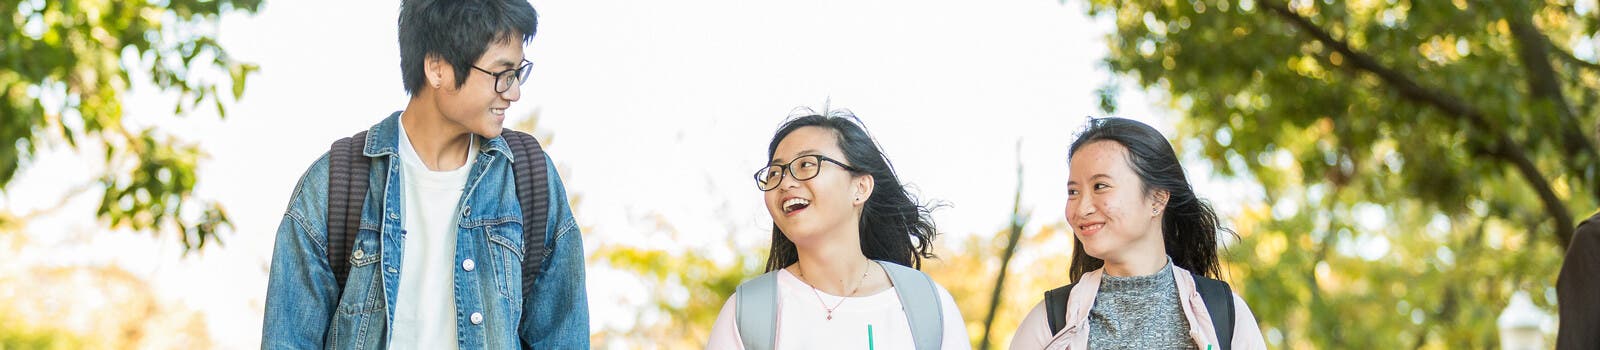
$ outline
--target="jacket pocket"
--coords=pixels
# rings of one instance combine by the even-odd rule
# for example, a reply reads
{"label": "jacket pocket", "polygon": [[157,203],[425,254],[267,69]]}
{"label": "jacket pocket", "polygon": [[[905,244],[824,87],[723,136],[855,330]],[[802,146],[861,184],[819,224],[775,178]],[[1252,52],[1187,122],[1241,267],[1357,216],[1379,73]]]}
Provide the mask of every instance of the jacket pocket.
{"label": "jacket pocket", "polygon": [[496,286],[501,295],[509,301],[514,309],[520,309],[522,300],[522,266],[524,257],[524,243],[522,237],[522,226],[518,223],[510,222],[486,226],[485,228],[489,242],[489,255],[494,264],[493,274]]}
{"label": "jacket pocket", "polygon": [[383,309],[380,264],[376,264],[380,259],[381,255],[377,232],[370,230],[361,230],[352,244],[350,256],[348,257],[349,269],[339,300],[337,310],[339,314],[361,314]]}
{"label": "jacket pocket", "polygon": [[381,285],[382,274],[381,270],[379,244],[377,232],[370,230],[361,230],[352,244],[351,254],[348,258],[350,269],[334,314],[332,318],[328,341],[329,348],[345,349],[354,348],[371,348],[380,343],[383,336],[386,317]]}

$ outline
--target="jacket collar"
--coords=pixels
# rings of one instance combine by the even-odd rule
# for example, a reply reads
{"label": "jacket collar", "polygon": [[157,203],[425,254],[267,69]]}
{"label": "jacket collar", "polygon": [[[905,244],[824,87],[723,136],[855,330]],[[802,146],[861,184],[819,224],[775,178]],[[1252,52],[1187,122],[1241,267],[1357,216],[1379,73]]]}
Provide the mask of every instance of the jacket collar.
{"label": "jacket collar", "polygon": [[[364,154],[369,157],[390,156],[398,155],[399,127],[400,117],[403,111],[396,111],[369,129],[366,136]],[[479,149],[483,152],[497,152],[514,162],[513,155],[503,136],[487,139],[482,137],[474,138],[480,142]]]}

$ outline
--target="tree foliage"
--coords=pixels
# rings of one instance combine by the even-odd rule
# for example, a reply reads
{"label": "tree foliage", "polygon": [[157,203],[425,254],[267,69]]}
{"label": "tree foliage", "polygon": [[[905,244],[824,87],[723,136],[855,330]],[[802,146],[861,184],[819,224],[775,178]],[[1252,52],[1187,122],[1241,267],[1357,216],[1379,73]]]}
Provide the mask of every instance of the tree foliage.
{"label": "tree foliage", "polygon": [[257,70],[257,66],[232,59],[217,41],[215,23],[221,14],[234,11],[255,12],[261,0],[83,1],[0,0],[0,190],[39,153],[40,146],[60,142],[84,153],[104,153],[105,172],[95,184],[104,191],[97,214],[112,226],[140,230],[173,227],[180,231],[186,248],[199,248],[216,239],[217,228],[230,224],[225,211],[214,202],[203,201],[201,210],[185,211],[197,181],[195,171],[203,153],[199,146],[171,136],[151,125],[154,116],[130,115],[123,109],[125,94],[132,84],[129,72],[140,72],[154,88],[178,94],[173,113],[180,116],[201,106],[212,105],[224,116],[223,98],[241,98],[247,75]]}
{"label": "tree foliage", "polygon": [[1090,0],[1089,14],[1115,22],[1107,66],[1150,90],[1166,94],[1172,108],[1183,115],[1178,143],[1187,151],[1209,160],[1220,173],[1258,183],[1266,196],[1259,202],[1246,204],[1234,222],[1243,239],[1226,254],[1235,283],[1254,309],[1272,344],[1286,347],[1369,348],[1482,348],[1496,344],[1494,320],[1514,290],[1532,291],[1537,302],[1550,309],[1555,274],[1578,216],[1592,213],[1600,196],[1600,155],[1595,146],[1600,66],[1592,43],[1600,23],[1594,10],[1565,1],[1290,1],[1122,1]]}

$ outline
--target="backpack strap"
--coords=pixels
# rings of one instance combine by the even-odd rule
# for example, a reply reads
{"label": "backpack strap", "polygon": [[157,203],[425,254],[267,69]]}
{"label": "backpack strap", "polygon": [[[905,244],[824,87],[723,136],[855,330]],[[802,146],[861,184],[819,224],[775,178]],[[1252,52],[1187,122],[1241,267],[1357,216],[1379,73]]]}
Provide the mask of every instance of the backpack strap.
{"label": "backpack strap", "polygon": [[777,270],[763,274],[741,284],[736,288],[735,313],[736,328],[745,350],[769,350],[775,347],[776,321],[778,316],[777,309]]}
{"label": "backpack strap", "polygon": [[504,128],[501,135],[512,150],[514,179],[522,216],[524,255],[522,270],[522,288],[524,296],[532,295],[534,283],[540,275],[545,258],[549,252],[545,240],[546,225],[548,220],[549,202],[547,159],[538,141],[531,134]]}
{"label": "backpack strap", "polygon": [[1234,316],[1235,308],[1232,291],[1227,283],[1192,273],[1199,293],[1206,306],[1213,323],[1214,329],[1217,335],[1220,349],[1225,350],[1230,350],[1234,331]]}
{"label": "backpack strap", "polygon": [[1066,326],[1065,317],[1067,304],[1072,288],[1076,285],[1074,283],[1045,292],[1045,304],[1047,315],[1047,320],[1051,335],[1058,333]]}
{"label": "backpack strap", "polygon": [[364,155],[367,131],[362,131],[354,135],[334,142],[329,151],[328,198],[326,231],[327,235],[327,260],[336,280],[336,288],[342,290],[347,278],[350,267],[351,247],[359,228],[363,206],[368,191],[370,164],[370,159]]}
{"label": "backpack strap", "polygon": [[915,348],[924,350],[938,349],[942,346],[943,330],[943,320],[942,307],[935,282],[925,274],[917,270],[894,263],[878,261],[887,273],[898,295],[912,332]]}

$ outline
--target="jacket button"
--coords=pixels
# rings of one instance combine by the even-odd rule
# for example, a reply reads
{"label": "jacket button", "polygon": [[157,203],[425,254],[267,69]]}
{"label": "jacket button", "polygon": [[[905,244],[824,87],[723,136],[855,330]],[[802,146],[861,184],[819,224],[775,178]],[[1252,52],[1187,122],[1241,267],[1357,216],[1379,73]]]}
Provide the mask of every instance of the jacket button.
{"label": "jacket button", "polygon": [[470,210],[471,210],[470,206],[466,206],[462,212],[462,217],[464,218],[470,215]]}
{"label": "jacket button", "polygon": [[394,212],[389,212],[389,218],[394,220],[398,220],[398,215]]}
{"label": "jacket button", "polygon": [[363,250],[357,250],[352,253],[353,258],[358,259],[362,259],[365,255]]}
{"label": "jacket button", "polygon": [[475,262],[471,259],[465,259],[462,264],[463,269],[466,271],[473,271],[475,267]]}
{"label": "jacket button", "polygon": [[482,314],[478,312],[474,312],[469,317],[472,324],[477,325],[482,324],[483,320],[483,318]]}

